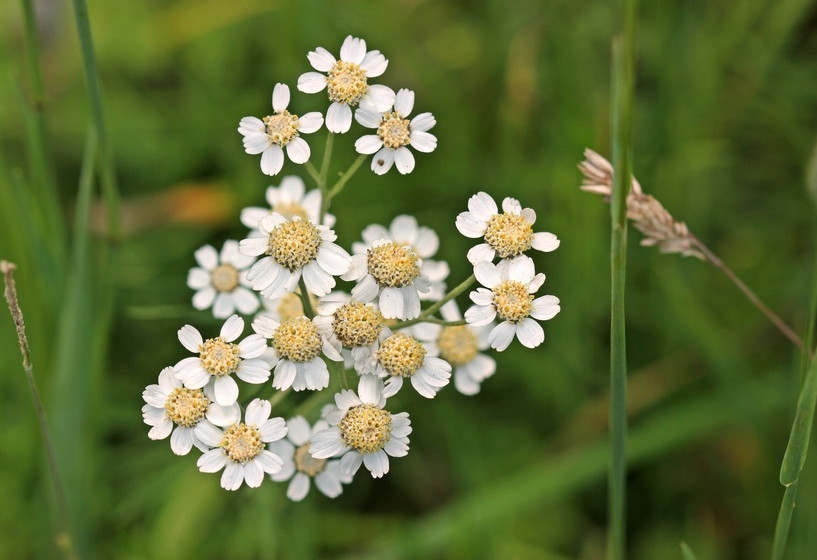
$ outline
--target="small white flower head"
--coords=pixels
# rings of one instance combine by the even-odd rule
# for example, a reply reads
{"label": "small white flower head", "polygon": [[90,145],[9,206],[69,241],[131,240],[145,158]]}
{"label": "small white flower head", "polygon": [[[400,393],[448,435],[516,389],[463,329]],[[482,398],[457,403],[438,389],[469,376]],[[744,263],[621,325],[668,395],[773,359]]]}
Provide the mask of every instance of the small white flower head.
{"label": "small white flower head", "polygon": [[313,320],[302,315],[279,322],[269,317],[259,317],[252,325],[255,332],[270,340],[271,349],[265,355],[274,365],[273,387],[279,390],[285,390],[291,387],[296,391],[307,390],[321,390],[329,385],[329,372],[322,354],[334,361],[342,361],[342,356],[320,333]]}
{"label": "small white flower head", "polygon": [[187,285],[196,291],[192,300],[193,306],[199,310],[211,308],[215,318],[225,319],[236,312],[246,315],[254,313],[260,305],[258,296],[250,289],[246,276],[247,270],[255,262],[255,258],[240,254],[238,241],[227,240],[219,253],[211,245],[206,245],[195,251],[195,258],[199,266],[191,269],[188,274]]}
{"label": "small white flower head", "polygon": [[288,219],[276,212],[263,217],[259,223],[260,237],[250,237],[240,242],[240,251],[247,256],[262,256],[247,273],[247,278],[253,289],[261,292],[262,298],[275,299],[294,291],[302,276],[309,292],[319,296],[326,295],[336,284],[334,276],[343,275],[349,268],[352,259],[346,251],[334,243],[337,237],[333,230],[324,225],[315,225],[311,220],[295,217]]}
{"label": "small white flower head", "polygon": [[202,388],[193,389],[185,387],[175,375],[172,367],[166,367],[159,373],[158,384],[149,385],[142,394],[145,404],[142,409],[143,421],[152,427],[147,435],[153,440],[165,439],[170,435],[171,450],[178,455],[187,455],[193,446],[202,451],[210,449],[196,437],[194,427],[205,418],[217,426],[228,426],[240,420],[240,409],[237,403],[227,407],[223,407],[214,402],[213,386],[209,383]]}
{"label": "small white flower head", "polygon": [[268,449],[268,444],[282,439],[288,432],[284,419],[279,417],[270,419],[271,405],[267,400],[255,399],[247,406],[244,423],[235,423],[222,430],[206,420],[199,423],[194,430],[198,439],[212,448],[198,459],[197,466],[201,472],[214,473],[224,469],[221,479],[221,487],[227,490],[236,490],[244,483],[253,488],[260,486],[265,474],[274,474],[280,471],[283,463],[282,458]]}
{"label": "small white flower head", "polygon": [[497,255],[501,259],[517,257],[532,248],[544,252],[549,252],[558,248],[560,242],[554,234],[547,232],[533,232],[533,225],[536,219],[536,212],[530,208],[523,208],[518,200],[508,197],[503,200],[502,207],[503,213],[499,213],[496,203],[491,196],[484,192],[479,192],[468,200],[469,211],[460,213],[456,219],[456,226],[460,233],[469,238],[484,238],[484,242],[471,248],[466,255],[472,264],[482,261],[492,261]]}
{"label": "small white flower head", "polygon": [[244,320],[236,315],[232,315],[225,322],[218,337],[205,340],[197,329],[187,324],[178,331],[178,338],[186,349],[199,355],[182,359],[174,368],[176,375],[187,388],[196,389],[202,388],[213,378],[215,401],[222,406],[231,406],[236,402],[239,392],[238,385],[232,377],[232,373],[247,383],[258,384],[266,382],[270,375],[270,366],[262,357],[267,347],[265,338],[257,334],[252,334],[237,343],[233,343],[242,333],[244,326]]}
{"label": "small white flower head", "polygon": [[374,373],[385,380],[384,396],[391,397],[399,391],[405,378],[410,379],[411,384],[420,395],[427,398],[433,398],[440,389],[448,384],[451,373],[451,364],[436,356],[436,347],[428,347],[416,338],[404,332],[392,332],[388,329],[384,329],[378,350],[372,355],[375,363]]}
{"label": "small white flower head", "polygon": [[388,62],[378,50],[366,51],[366,40],[347,36],[340,49],[340,61],[321,46],[307,54],[310,63],[317,72],[308,72],[301,75],[298,80],[298,89],[305,93],[316,93],[326,89],[331,104],[326,112],[326,128],[333,133],[345,133],[350,129],[352,118],[352,107],[359,105],[371,106],[378,111],[384,111],[394,103],[394,92],[388,87],[381,85],[369,85],[368,79],[380,76],[385,72]]}
{"label": "small white flower head", "polygon": [[[243,225],[251,229],[249,237],[262,236],[258,230],[259,222],[268,214],[276,212],[289,219],[297,216],[317,224],[320,220],[321,196],[320,192],[317,188],[305,193],[304,181],[299,176],[284,176],[279,187],[269,186],[266,190],[266,198],[269,208],[249,207],[242,209],[240,219]],[[326,213],[322,223],[331,228],[335,222],[335,216]]]}
{"label": "small white flower head", "polygon": [[[496,361],[481,352],[491,347],[488,338],[494,326],[492,323],[477,327],[468,324],[451,326],[444,326],[428,323],[421,323],[411,327],[415,335],[426,344],[429,349],[435,348],[438,356],[450,364],[453,369],[455,389],[465,395],[476,395],[480,390],[481,382],[494,374],[496,370]],[[441,307],[440,313],[445,321],[460,321],[463,317],[453,299]]]}
{"label": "small white flower head", "polygon": [[535,298],[533,294],[539,289],[545,280],[543,272],[536,275],[533,260],[523,255],[512,259],[503,259],[496,265],[488,261],[477,262],[473,268],[477,281],[485,287],[471,292],[469,297],[475,303],[465,313],[466,322],[475,327],[485,325],[496,319],[502,321],[493,328],[488,336],[488,341],[491,347],[499,351],[505,350],[516,336],[525,347],[534,348],[543,342],[545,337],[542,327],[535,320],[550,320],[560,311],[559,299],[551,294]]}
{"label": "small white flower head", "polygon": [[287,497],[293,501],[302,501],[309,492],[312,480],[321,493],[333,499],[342,493],[342,484],[351,483],[352,477],[341,473],[339,459],[315,459],[309,452],[309,443],[313,434],[330,427],[325,420],[319,420],[312,428],[302,416],[296,416],[287,421],[288,432],[286,438],[270,444],[269,449],[283,459],[283,467],[278,473],[270,475],[271,480],[279,482],[290,481],[287,491]]}
{"label": "small white flower head", "polygon": [[376,299],[381,313],[386,319],[413,319],[420,315],[420,293],[430,293],[430,281],[422,272],[423,261],[413,246],[385,238],[375,239],[371,235],[366,243],[356,243],[349,270],[341,277],[345,280],[358,282],[351,292],[352,297],[361,302],[368,302]]}
{"label": "small white flower head", "polygon": [[346,475],[354,475],[363,463],[375,478],[380,478],[389,471],[389,456],[402,457],[408,453],[408,436],[412,431],[408,413],[391,414],[384,409],[386,398],[383,393],[383,381],[372,375],[364,375],[360,377],[358,393],[346,389],[335,395],[335,407],[324,417],[330,426],[312,435],[309,451],[314,458],[330,458],[340,455],[340,471]]}
{"label": "small white flower head", "polygon": [[273,114],[260,119],[253,117],[245,117],[241,119],[238,130],[243,136],[243,144],[247,154],[261,154],[261,170],[268,175],[275,175],[280,172],[284,162],[284,150],[293,163],[302,164],[309,160],[311,153],[308,145],[299,134],[316,132],[323,123],[323,116],[318,112],[310,112],[300,117],[287,111],[290,99],[290,91],[287,85],[279,83],[274,86],[272,97]]}
{"label": "small white flower head", "polygon": [[[349,350],[354,364],[370,364],[372,354],[377,350],[380,335],[384,328],[384,318],[374,303],[365,303],[352,299],[346,294],[339,292],[335,292],[321,299],[317,307],[317,315],[314,320],[319,331],[334,348],[338,352],[345,348]],[[371,370],[363,368],[360,372],[365,373]]]}
{"label": "small white flower head", "polygon": [[399,215],[393,219],[388,229],[382,225],[374,224],[367,226],[362,233],[364,243],[356,242],[352,245],[353,253],[366,253],[369,246],[382,239],[392,241],[400,245],[410,247],[422,261],[419,273],[429,279],[429,292],[418,293],[421,301],[435,301],[440,299],[445,295],[446,287],[445,281],[450,271],[448,264],[444,261],[437,261],[429,259],[437,252],[439,245],[439,237],[432,229],[424,226],[418,226],[416,218],[410,215]]}
{"label": "small white flower head", "polygon": [[362,106],[355,112],[355,119],[364,127],[376,129],[376,134],[362,136],[355,143],[356,152],[363,154],[374,154],[371,166],[372,171],[379,175],[385,174],[394,164],[400,174],[409,174],[415,168],[415,159],[408,147],[412,147],[419,152],[430,153],[436,148],[437,140],[435,136],[428,132],[436,123],[434,116],[428,112],[422,113],[409,120],[408,116],[412,111],[414,103],[414,91],[402,89],[397,92],[393,106],[383,111],[375,111],[372,107]]}

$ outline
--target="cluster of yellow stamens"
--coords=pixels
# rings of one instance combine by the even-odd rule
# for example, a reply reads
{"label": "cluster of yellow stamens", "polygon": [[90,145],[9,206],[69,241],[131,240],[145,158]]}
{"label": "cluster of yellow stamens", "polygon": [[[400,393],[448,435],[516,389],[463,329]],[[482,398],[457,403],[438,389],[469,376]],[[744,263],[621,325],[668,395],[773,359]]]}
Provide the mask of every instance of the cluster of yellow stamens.
{"label": "cluster of yellow stamens", "polygon": [[195,427],[200,420],[204,418],[208,407],[211,403],[210,399],[206,397],[201,389],[192,389],[182,387],[178,388],[174,388],[168,396],[164,406],[167,418],[179,426],[187,428]]}
{"label": "cluster of yellow stamens", "polygon": [[391,111],[383,115],[381,122],[377,129],[377,133],[386,148],[396,149],[410,144],[411,127],[409,120],[400,116],[396,111]]}
{"label": "cluster of yellow stamens", "polygon": [[339,427],[344,443],[360,453],[373,453],[383,448],[390,438],[392,427],[392,419],[390,413],[371,404],[362,404],[348,410],[339,424]]}
{"label": "cluster of yellow stamens", "polygon": [[333,332],[344,347],[351,348],[369,346],[377,340],[383,325],[382,315],[372,306],[354,301],[350,301],[342,306],[334,313]]}
{"label": "cluster of yellow stamens", "polygon": [[271,116],[266,116],[262,119],[266,129],[266,133],[271,143],[283,147],[290,143],[293,138],[297,135],[299,123],[297,115],[289,113],[286,109]]}
{"label": "cluster of yellow stamens", "polygon": [[271,346],[280,358],[294,362],[302,363],[311,361],[320,354],[322,347],[322,340],[317,328],[311,320],[304,316],[300,316],[285,321],[276,329],[271,338]]}
{"label": "cluster of yellow stamens", "polygon": [[260,432],[257,428],[241,423],[225,429],[220,445],[226,452],[231,461],[244,464],[259,455],[266,445],[261,440],[261,436]]}
{"label": "cluster of yellow stamens", "polygon": [[368,89],[367,79],[365,71],[358,65],[352,62],[338,61],[328,73],[327,78],[327,90],[330,101],[351,105],[356,105],[366,93]]}
{"label": "cluster of yellow stamens", "polygon": [[440,357],[454,366],[464,365],[472,361],[478,352],[479,349],[477,336],[473,329],[467,325],[460,325],[456,326],[442,327],[437,343],[440,353]]}
{"label": "cluster of yellow stamens", "polygon": [[324,470],[327,460],[313,458],[309,453],[309,444],[307,443],[299,447],[295,450],[294,457],[295,468],[299,471],[304,473],[311,477],[315,476]]}
{"label": "cluster of yellow stamens", "polygon": [[403,245],[393,242],[388,242],[369,249],[367,260],[368,271],[374,278],[380,286],[389,287],[403,287],[411,284],[420,274],[421,261],[411,246]]}
{"label": "cluster of yellow stamens", "polygon": [[496,214],[489,219],[484,237],[485,241],[494,249],[501,259],[517,256],[530,249],[533,237],[532,224],[521,215],[504,213]]}
{"label": "cluster of yellow stamens", "polygon": [[533,295],[529,293],[528,288],[523,284],[517,281],[510,280],[506,280],[493,288],[494,298],[493,304],[500,318],[506,321],[513,323],[521,321],[530,315],[532,307]]}
{"label": "cluster of yellow stamens", "polygon": [[268,247],[266,253],[270,256],[279,264],[291,270],[299,269],[316,258],[321,242],[320,230],[308,220],[293,219],[282,223],[274,228],[269,235]]}
{"label": "cluster of yellow stamens", "polygon": [[240,355],[240,349],[238,345],[226,342],[221,336],[215,338],[207,339],[199,348],[201,365],[210,374],[216,376],[222,376],[229,375],[235,372],[240,364],[241,360]]}
{"label": "cluster of yellow stamens", "polygon": [[424,346],[416,339],[403,333],[398,332],[393,334],[382,342],[377,353],[377,359],[381,366],[392,376],[410,377],[415,374],[422,364],[427,352]]}
{"label": "cluster of yellow stamens", "polygon": [[239,272],[233,265],[224,263],[218,266],[211,271],[211,284],[218,292],[231,292],[239,285]]}

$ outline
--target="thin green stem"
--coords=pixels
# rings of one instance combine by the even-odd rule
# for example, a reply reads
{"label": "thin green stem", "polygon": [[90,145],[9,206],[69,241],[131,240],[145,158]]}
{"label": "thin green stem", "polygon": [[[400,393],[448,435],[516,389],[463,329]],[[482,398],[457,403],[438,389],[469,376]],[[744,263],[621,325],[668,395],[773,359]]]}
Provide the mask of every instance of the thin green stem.
{"label": "thin green stem", "polygon": [[313,179],[318,187],[323,192],[325,191],[325,187],[322,184],[320,176],[320,173],[309,160],[303,165],[309,174]]}
{"label": "thin green stem", "polygon": [[430,323],[445,326],[461,326],[468,323],[465,319],[453,321],[449,321],[433,317],[427,317],[423,318],[418,318],[405,321],[401,321],[393,325],[392,329],[400,329],[420,323]]}
{"label": "thin green stem", "polygon": [[309,297],[309,293],[306,287],[303,275],[299,281],[299,288],[300,286],[299,294],[302,304],[304,313],[307,317],[311,319],[315,317],[315,311],[313,307]]}
{"label": "thin green stem", "polygon": [[475,275],[472,274],[453,289],[441,299],[439,301],[432,305],[421,313],[420,318],[427,318],[437,312],[444,304],[458,296],[469,288],[476,280]]}
{"label": "thin green stem", "polygon": [[334,133],[328,132],[322,161],[318,179],[318,185],[321,195],[321,204],[319,218],[319,223],[323,223],[324,217],[328,210],[330,201],[327,195],[327,178],[334,140]]}
{"label": "thin green stem", "polygon": [[776,523],[771,556],[772,560],[782,560],[784,555],[787,544],[790,526],[796,504],[797,486],[796,482],[786,487],[780,508],[778,518]]}
{"label": "thin green stem", "polygon": [[359,168],[367,156],[361,153],[358,157],[347,170],[327,192],[327,205],[335,195],[340,193],[350,179]]}

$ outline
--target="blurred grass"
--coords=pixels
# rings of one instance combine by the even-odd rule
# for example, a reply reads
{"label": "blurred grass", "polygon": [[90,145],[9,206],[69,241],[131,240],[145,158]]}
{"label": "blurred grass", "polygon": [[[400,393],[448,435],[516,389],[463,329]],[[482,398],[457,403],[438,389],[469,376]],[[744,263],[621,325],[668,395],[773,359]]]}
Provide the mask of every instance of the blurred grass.
{"label": "blurred grass", "polygon": [[[98,558],[355,558],[371,553],[398,558],[603,558],[606,520],[605,453],[609,307],[607,206],[579,191],[576,165],[587,145],[609,156],[609,57],[615,6],[583,1],[394,2],[350,1],[341,3],[241,0],[231,2],[153,1],[88,5],[102,84],[102,101],[123,199],[123,238],[112,266],[103,240],[104,205],[93,204],[88,285],[96,314],[113,313],[86,334],[81,324],[60,324],[58,317],[65,300],[68,235],[49,216],[27,143],[35,94],[27,75],[20,4],[0,4],[0,99],[26,101],[0,103],[0,256],[18,264],[17,279],[38,378],[50,414],[86,398],[91,423],[78,457],[90,490],[83,495],[90,549]],[[391,59],[382,83],[416,90],[416,110],[435,113],[440,147],[431,155],[418,155],[414,174],[376,177],[363,168],[333,204],[339,238],[347,248],[368,222],[387,223],[398,213],[413,213],[443,237],[440,255],[451,263],[453,283],[470,273],[464,255],[471,242],[456,234],[452,220],[476,190],[517,198],[538,212],[537,225],[563,239],[558,252],[533,257],[548,276],[544,292],[560,296],[563,312],[545,325],[547,341],[533,353],[514,347],[497,357],[499,368],[478,397],[466,398],[448,388],[431,403],[402,394],[394,405],[412,414],[411,452],[381,481],[361,476],[335,501],[313,494],[303,504],[291,505],[278,484],[231,494],[219,490],[217,477],[197,473],[194,456],[175,458],[165,442],[150,442],[140,416],[141,390],[181,356],[175,332],[185,322],[210,327],[216,322],[190,309],[185,277],[198,246],[244,235],[237,209],[261,203],[268,180],[259,173],[257,158],[244,154],[235,128],[239,117],[266,112],[274,82],[293,83],[308,67],[305,54],[319,45],[335,52],[346,34],[361,36]],[[804,186],[805,168],[817,142],[817,6],[801,0],[692,3],[675,0],[640,4],[634,124],[634,172],[640,182],[801,333],[805,330],[813,266],[813,207]],[[686,541],[699,559],[767,559],[782,494],[777,478],[799,391],[798,354],[728,282],[704,264],[636,247],[638,235],[629,236],[627,309],[633,463],[628,476],[628,558],[680,558],[679,541]],[[9,320],[0,320],[0,558],[51,558],[48,487],[37,427]],[[41,3],[39,14],[44,96],[42,115],[63,221],[72,223],[89,115],[79,49],[71,15],[63,3]],[[817,470],[812,459],[801,472],[787,558],[809,560],[817,546]],[[84,395],[60,392],[55,340],[73,328],[88,355]],[[350,137],[334,142],[339,169],[355,160]],[[318,99],[294,95],[298,110],[313,110]],[[99,290],[109,279],[115,297]]]}

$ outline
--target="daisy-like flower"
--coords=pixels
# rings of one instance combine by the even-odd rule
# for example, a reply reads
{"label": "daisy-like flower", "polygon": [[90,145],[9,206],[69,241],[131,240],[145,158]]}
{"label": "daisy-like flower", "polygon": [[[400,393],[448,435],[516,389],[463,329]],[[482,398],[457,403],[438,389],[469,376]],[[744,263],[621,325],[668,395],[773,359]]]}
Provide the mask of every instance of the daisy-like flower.
{"label": "daisy-like flower", "polygon": [[[315,223],[320,223],[321,194],[317,188],[306,193],[303,180],[297,176],[284,176],[279,187],[269,186],[266,190],[265,196],[270,208],[248,207],[241,210],[240,219],[243,225],[251,229],[249,237],[257,237],[262,235],[258,230],[259,222],[268,214],[276,212],[289,219],[297,216]],[[322,223],[331,228],[335,222],[335,216],[326,213]]]}
{"label": "daisy-like flower", "polygon": [[197,329],[187,324],[178,331],[179,340],[185,348],[199,356],[185,358],[176,364],[174,368],[176,375],[188,389],[201,389],[213,378],[215,401],[222,406],[231,406],[236,402],[239,392],[238,385],[232,377],[232,373],[247,383],[256,384],[267,382],[271,373],[269,364],[261,358],[267,347],[263,335],[251,334],[238,343],[233,343],[242,333],[244,326],[244,320],[236,315],[232,315],[225,322],[218,337],[205,340]]}
{"label": "daisy-like flower", "polygon": [[246,278],[247,269],[254,263],[255,258],[240,254],[238,241],[227,240],[219,253],[210,245],[206,245],[195,251],[195,258],[199,266],[191,269],[188,274],[187,285],[196,291],[192,300],[193,306],[200,311],[212,307],[213,315],[217,318],[224,319],[235,313],[236,309],[242,314],[253,314],[260,306],[258,295],[248,288],[249,284]]}
{"label": "daisy-like flower", "polygon": [[433,398],[440,389],[448,384],[451,373],[451,364],[436,356],[436,347],[429,348],[416,338],[404,332],[392,332],[388,329],[384,329],[379,348],[372,356],[375,362],[374,373],[385,380],[384,397],[391,397],[399,391],[405,378],[409,378],[414,389],[423,397]]}
{"label": "daisy-like flower", "polygon": [[506,196],[502,203],[503,213],[499,213],[496,203],[491,196],[484,192],[479,192],[468,200],[469,211],[460,213],[456,219],[456,228],[465,236],[471,238],[484,238],[484,242],[473,247],[467,253],[468,260],[473,264],[482,261],[492,261],[497,255],[501,259],[517,257],[532,248],[544,252],[549,252],[558,248],[560,242],[554,234],[547,232],[533,232],[533,225],[536,219],[536,212],[530,208],[523,208],[518,200]]}
{"label": "daisy-like flower", "polygon": [[290,481],[287,491],[287,497],[293,501],[302,501],[308,493],[313,480],[319,491],[331,499],[342,494],[342,484],[351,482],[352,476],[341,474],[339,459],[316,459],[309,454],[309,442],[313,434],[330,427],[326,421],[320,419],[312,428],[302,416],[296,416],[287,421],[288,432],[286,438],[270,444],[269,449],[284,459],[282,469],[276,474],[271,475],[271,479],[278,482]]}
{"label": "daisy-like flower", "polygon": [[355,143],[356,152],[363,154],[374,154],[371,166],[372,171],[379,175],[385,174],[394,164],[400,174],[409,174],[415,168],[415,159],[408,147],[409,145],[419,152],[430,153],[436,148],[437,140],[435,136],[428,132],[437,122],[430,112],[422,113],[409,120],[408,116],[414,108],[414,92],[403,88],[397,92],[393,106],[383,111],[376,111],[367,106],[362,106],[355,112],[355,119],[364,127],[376,129],[376,134],[362,136]]}
{"label": "daisy-like flower", "polygon": [[356,301],[347,294],[335,292],[321,299],[317,307],[317,315],[313,321],[322,335],[339,353],[343,348],[350,350],[352,361],[356,368],[361,364],[369,364],[368,368],[360,368],[359,373],[367,373],[371,371],[371,356],[378,346],[379,337],[384,327],[384,318],[375,304]]}
{"label": "daisy-like flower", "polygon": [[201,472],[214,473],[224,469],[221,479],[221,486],[227,490],[236,490],[245,482],[250,487],[258,487],[264,479],[264,473],[274,474],[280,471],[283,464],[282,458],[268,449],[268,444],[281,439],[287,434],[285,419],[278,417],[270,419],[271,405],[267,400],[255,399],[247,406],[244,423],[234,423],[223,430],[205,420],[199,423],[194,430],[200,441],[213,448],[206,452],[198,459],[197,464]]}
{"label": "daisy-like flower", "polygon": [[300,117],[287,111],[290,99],[290,91],[287,85],[279,83],[274,86],[272,97],[273,115],[266,116],[262,119],[249,116],[241,119],[238,130],[244,136],[243,143],[247,154],[261,154],[261,170],[268,175],[276,175],[282,168],[284,161],[284,147],[290,160],[295,163],[302,164],[308,161],[311,153],[308,145],[299,135],[318,131],[323,123],[323,116],[318,112],[310,112]]}
{"label": "daisy-like flower", "polygon": [[255,332],[270,340],[271,348],[266,357],[271,360],[274,367],[273,387],[279,390],[285,390],[291,387],[296,391],[307,390],[321,390],[329,385],[329,374],[327,366],[321,355],[322,354],[334,361],[343,361],[342,355],[319,333],[314,321],[302,315],[280,322],[276,321],[270,317],[259,317],[252,325]]}
{"label": "daisy-like flower", "polygon": [[307,57],[311,65],[318,72],[308,72],[301,75],[298,80],[298,89],[305,93],[315,93],[326,89],[331,103],[326,114],[326,126],[329,131],[335,133],[345,133],[350,129],[352,118],[352,108],[359,104],[373,107],[377,111],[384,111],[393,104],[394,92],[386,86],[368,84],[368,79],[383,75],[389,62],[378,50],[366,51],[366,40],[347,36],[340,49],[340,61],[336,60],[334,56],[322,47],[308,53]]}
{"label": "daisy-like flower", "polygon": [[424,226],[418,226],[416,218],[410,215],[400,215],[393,219],[388,229],[382,225],[374,224],[367,226],[362,233],[364,243],[356,242],[352,245],[353,253],[366,253],[369,246],[380,240],[389,240],[401,245],[411,247],[415,254],[423,260],[419,272],[428,279],[430,284],[428,292],[419,293],[420,301],[435,301],[441,299],[445,294],[446,288],[445,281],[450,271],[448,265],[445,261],[437,261],[429,259],[437,252],[439,245],[439,237],[432,229]]}
{"label": "daisy-like flower", "polygon": [[172,367],[166,367],[159,373],[158,384],[149,385],[142,394],[145,404],[142,409],[143,421],[152,427],[147,436],[153,440],[165,439],[170,435],[171,450],[178,455],[187,455],[194,445],[203,452],[210,448],[196,437],[194,427],[205,418],[216,426],[227,426],[237,422],[240,418],[240,409],[237,403],[227,407],[223,407],[214,402],[213,386],[209,383],[202,388],[192,389],[185,387],[175,375]]}
{"label": "daisy-like flower", "polygon": [[523,255],[512,259],[503,259],[496,265],[488,261],[477,262],[474,267],[475,278],[486,288],[480,288],[470,293],[470,299],[475,303],[464,313],[467,323],[476,327],[488,324],[498,317],[501,322],[492,329],[488,336],[488,341],[491,347],[499,351],[506,349],[515,335],[525,347],[533,348],[542,343],[545,337],[543,329],[534,319],[549,320],[560,311],[559,299],[551,294],[535,298],[533,294],[542,286],[546,276],[542,273],[535,274],[533,260]]}
{"label": "daisy-like flower", "polygon": [[353,298],[361,302],[368,302],[377,299],[380,311],[386,319],[412,319],[420,315],[420,293],[430,292],[430,281],[422,272],[423,261],[412,246],[391,240],[387,237],[364,243],[356,243],[348,272],[342,275],[342,279],[357,282],[351,293]]}
{"label": "daisy-like flower", "polygon": [[289,219],[275,212],[262,218],[259,224],[260,237],[251,237],[240,241],[240,251],[247,256],[262,256],[247,273],[247,278],[253,289],[260,291],[262,296],[269,299],[275,299],[289,292],[293,292],[302,276],[309,292],[319,296],[326,295],[335,285],[334,276],[342,275],[349,269],[351,258],[345,250],[333,243],[337,237],[333,230],[324,225],[316,225],[311,221],[297,216]]}
{"label": "daisy-like flower", "polygon": [[350,390],[344,390],[335,395],[335,407],[325,417],[330,427],[313,434],[308,452],[315,458],[330,458],[340,455],[340,471],[347,475],[354,475],[363,463],[375,478],[380,478],[389,471],[389,456],[402,457],[408,453],[408,436],[412,430],[407,412],[392,414],[384,409],[386,398],[383,393],[383,381],[372,375],[363,375],[360,379],[357,394]]}

